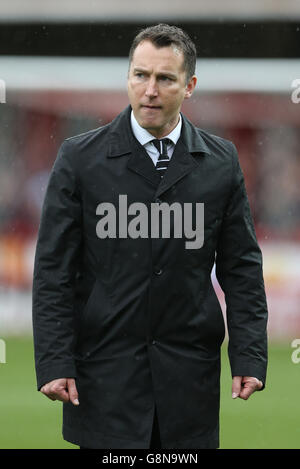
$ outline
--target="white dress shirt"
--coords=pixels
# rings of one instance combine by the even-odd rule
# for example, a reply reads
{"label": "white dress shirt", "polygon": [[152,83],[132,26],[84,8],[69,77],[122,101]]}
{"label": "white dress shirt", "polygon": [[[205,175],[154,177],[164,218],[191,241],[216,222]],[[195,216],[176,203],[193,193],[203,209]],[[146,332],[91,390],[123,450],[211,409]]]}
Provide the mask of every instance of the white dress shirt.
{"label": "white dress shirt", "polygon": [[[155,167],[159,156],[157,148],[150,141],[157,138],[154,136],[145,129],[139,125],[132,111],[131,114],[131,124],[134,135],[139,142],[144,147],[148,154],[151,158]],[[182,121],[181,114],[177,125],[168,135],[162,137],[170,139],[173,142],[167,146],[168,155],[170,159],[171,159],[175,146],[179,138],[181,133]]]}

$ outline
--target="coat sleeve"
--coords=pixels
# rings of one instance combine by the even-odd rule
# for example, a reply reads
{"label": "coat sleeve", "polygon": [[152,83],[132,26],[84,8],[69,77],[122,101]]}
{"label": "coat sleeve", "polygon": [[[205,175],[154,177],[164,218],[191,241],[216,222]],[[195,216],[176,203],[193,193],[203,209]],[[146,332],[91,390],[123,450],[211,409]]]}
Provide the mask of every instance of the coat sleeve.
{"label": "coat sleeve", "polygon": [[228,351],[230,361],[232,376],[249,376],[258,377],[265,385],[267,364],[267,319],[268,313],[262,267],[262,254],[257,242],[255,231],[245,187],[243,174],[239,164],[236,148],[232,143],[232,181],[231,194],[222,223],[216,254],[216,275],[225,296],[228,334],[229,338]]}
{"label": "coat sleeve", "polygon": [[61,146],[51,172],[44,201],[38,235],[34,265],[32,299],[32,313],[35,361],[38,390],[44,384],[58,378],[76,377],[76,371],[72,353],[74,338],[74,313],[73,309],[74,285],[76,274],[76,264],[79,254],[81,239],[81,206],[79,190],[74,171],[74,158],[72,158],[71,144],[66,140]]}

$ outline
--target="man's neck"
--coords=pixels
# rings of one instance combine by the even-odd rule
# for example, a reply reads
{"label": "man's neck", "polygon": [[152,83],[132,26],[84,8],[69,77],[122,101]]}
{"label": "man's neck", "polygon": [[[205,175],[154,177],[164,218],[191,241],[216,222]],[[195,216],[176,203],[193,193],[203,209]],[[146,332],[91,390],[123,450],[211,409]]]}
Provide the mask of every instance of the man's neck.
{"label": "man's neck", "polygon": [[160,139],[168,136],[175,144],[180,136],[182,123],[182,119],[179,113],[177,125],[170,127],[171,130],[164,132],[160,134],[151,132],[151,129],[147,129],[141,126],[138,122],[134,115],[132,110],[131,119],[131,123],[133,132],[135,136],[140,142],[141,144],[145,144],[148,141],[152,140],[151,136],[152,137]]}

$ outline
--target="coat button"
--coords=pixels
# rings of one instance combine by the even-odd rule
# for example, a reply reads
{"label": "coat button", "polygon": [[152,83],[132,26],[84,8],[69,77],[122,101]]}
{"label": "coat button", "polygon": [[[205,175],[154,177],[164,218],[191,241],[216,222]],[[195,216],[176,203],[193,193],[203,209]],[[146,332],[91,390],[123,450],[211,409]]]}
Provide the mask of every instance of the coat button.
{"label": "coat button", "polygon": [[153,344],[151,345],[156,345],[156,341],[154,340],[153,339],[151,343]]}
{"label": "coat button", "polygon": [[162,269],[158,269],[154,271],[155,275],[160,276],[162,273],[163,272]]}
{"label": "coat button", "polygon": [[156,198],[155,201],[157,204],[161,204],[162,202],[162,200],[158,198]]}

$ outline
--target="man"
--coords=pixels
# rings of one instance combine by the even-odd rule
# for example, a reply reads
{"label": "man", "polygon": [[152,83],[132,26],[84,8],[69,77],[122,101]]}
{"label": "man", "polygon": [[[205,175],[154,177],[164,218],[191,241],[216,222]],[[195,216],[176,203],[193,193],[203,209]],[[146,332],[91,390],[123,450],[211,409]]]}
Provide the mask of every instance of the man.
{"label": "man", "polygon": [[[130,105],[108,125],[65,140],[53,168],[45,198],[36,251],[33,292],[33,322],[38,389],[51,399],[63,401],[63,434],[65,439],[85,448],[217,448],[219,444],[219,407],[220,347],[225,335],[223,315],[211,282],[211,272],[215,262],[218,279],[225,293],[229,339],[229,355],[233,379],[232,396],[247,399],[255,391],[265,387],[267,351],[266,327],[267,310],[262,270],[261,252],[257,243],[241,170],[234,144],[196,128],[180,111],[183,101],[191,97],[196,85],[195,67],[196,49],[190,38],[179,28],[162,24],[141,30],[133,42],[129,56],[128,91]],[[164,217],[164,226],[158,226],[157,212]]]}

